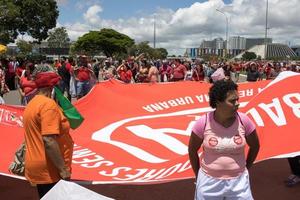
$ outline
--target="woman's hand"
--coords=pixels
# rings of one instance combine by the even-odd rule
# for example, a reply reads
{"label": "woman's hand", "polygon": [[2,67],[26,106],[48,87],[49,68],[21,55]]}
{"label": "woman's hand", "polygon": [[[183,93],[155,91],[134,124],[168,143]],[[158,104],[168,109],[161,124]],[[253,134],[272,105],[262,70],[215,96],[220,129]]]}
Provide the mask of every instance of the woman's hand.
{"label": "woman's hand", "polygon": [[256,158],[259,151],[260,146],[259,141],[256,130],[254,130],[250,135],[246,136],[246,141],[249,147],[250,147],[248,153],[247,157],[246,164],[247,169],[249,169],[252,165]]}
{"label": "woman's hand", "polygon": [[72,173],[68,172],[70,171],[65,168],[63,168],[59,173],[59,174],[61,178],[61,179],[66,180],[70,180],[71,174]]}

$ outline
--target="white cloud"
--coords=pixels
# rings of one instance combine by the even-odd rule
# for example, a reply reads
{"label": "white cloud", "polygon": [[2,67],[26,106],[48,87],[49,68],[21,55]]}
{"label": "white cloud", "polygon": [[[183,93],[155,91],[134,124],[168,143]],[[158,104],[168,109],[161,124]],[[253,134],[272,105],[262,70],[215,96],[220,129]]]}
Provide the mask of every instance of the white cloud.
{"label": "white cloud", "polygon": [[59,5],[63,5],[68,3],[68,0],[56,0],[57,4]]}
{"label": "white cloud", "polygon": [[73,24],[65,24],[65,26],[66,28],[70,39],[73,41],[77,39],[81,36],[83,36],[83,35],[91,30],[96,30],[94,29],[90,26],[86,24],[79,23],[75,23]]}
{"label": "white cloud", "polygon": [[[264,37],[265,23],[265,1],[259,0],[235,0],[229,5],[224,4],[223,0],[210,0],[202,3],[197,2],[188,7],[176,10],[157,8],[156,13],[157,37],[157,47],[167,48],[169,52],[184,52],[184,48],[191,47],[198,47],[203,39],[212,39],[216,37],[225,37],[225,31],[226,23],[225,16],[215,10],[219,9],[225,12],[229,19],[229,36]],[[154,15],[138,17],[132,17],[128,19],[108,20],[100,19],[99,14],[103,11],[99,4],[95,4],[88,8],[84,15],[84,19],[88,22],[85,24],[78,23],[65,25],[70,35],[70,38],[74,40],[78,37],[92,29],[111,28],[128,35],[137,42],[146,41],[153,43],[153,27]],[[300,21],[297,16],[300,9],[299,0],[291,0],[287,1],[279,0],[269,0],[269,35],[276,42],[283,42],[290,41],[294,43],[300,42],[299,38],[300,32]]]}
{"label": "white cloud", "polygon": [[90,7],[89,7],[87,11],[86,12],[83,16],[86,21],[87,22],[92,25],[96,25],[101,23],[101,20],[99,14],[100,13],[103,11],[102,7],[99,5],[94,5]]}
{"label": "white cloud", "polygon": [[[83,10],[94,5],[101,5],[101,0],[77,0],[75,4],[75,7],[80,10]],[[74,0],[71,1],[74,2]]]}

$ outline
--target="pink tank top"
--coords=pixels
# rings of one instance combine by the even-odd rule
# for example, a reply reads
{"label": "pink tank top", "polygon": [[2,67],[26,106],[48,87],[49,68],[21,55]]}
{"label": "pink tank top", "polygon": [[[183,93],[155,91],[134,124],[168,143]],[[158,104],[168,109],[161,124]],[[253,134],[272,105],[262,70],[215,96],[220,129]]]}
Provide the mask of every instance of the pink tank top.
{"label": "pink tank top", "polygon": [[213,113],[215,112],[211,112],[203,116],[198,120],[193,128],[193,132],[199,137],[203,139],[203,153],[201,154],[200,161],[201,170],[205,172],[208,175],[217,178],[224,179],[228,179],[236,177],[240,175],[244,172],[246,164],[245,151],[244,151],[246,143],[245,135],[246,136],[250,134],[255,130],[255,125],[245,114],[241,113],[237,113],[236,119],[230,127],[226,128],[214,120]]}

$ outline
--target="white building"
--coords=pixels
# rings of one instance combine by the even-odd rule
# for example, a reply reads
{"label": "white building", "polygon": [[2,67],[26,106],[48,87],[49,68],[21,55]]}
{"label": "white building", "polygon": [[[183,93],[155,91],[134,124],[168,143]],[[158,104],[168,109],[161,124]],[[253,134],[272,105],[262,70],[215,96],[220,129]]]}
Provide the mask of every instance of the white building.
{"label": "white building", "polygon": [[233,36],[235,37],[230,37],[228,43],[228,49],[235,50],[245,50],[246,48],[246,38],[238,36]]}

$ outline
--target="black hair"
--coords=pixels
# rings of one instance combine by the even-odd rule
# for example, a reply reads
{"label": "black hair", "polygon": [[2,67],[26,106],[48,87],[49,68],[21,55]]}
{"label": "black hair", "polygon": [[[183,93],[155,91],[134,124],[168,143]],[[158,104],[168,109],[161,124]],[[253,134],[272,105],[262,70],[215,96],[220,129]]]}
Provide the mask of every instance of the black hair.
{"label": "black hair", "polygon": [[217,102],[224,102],[227,96],[227,93],[230,91],[234,91],[238,89],[238,85],[232,81],[230,80],[220,80],[218,81],[217,81],[210,87],[209,92],[209,103],[212,108],[216,108]]}

